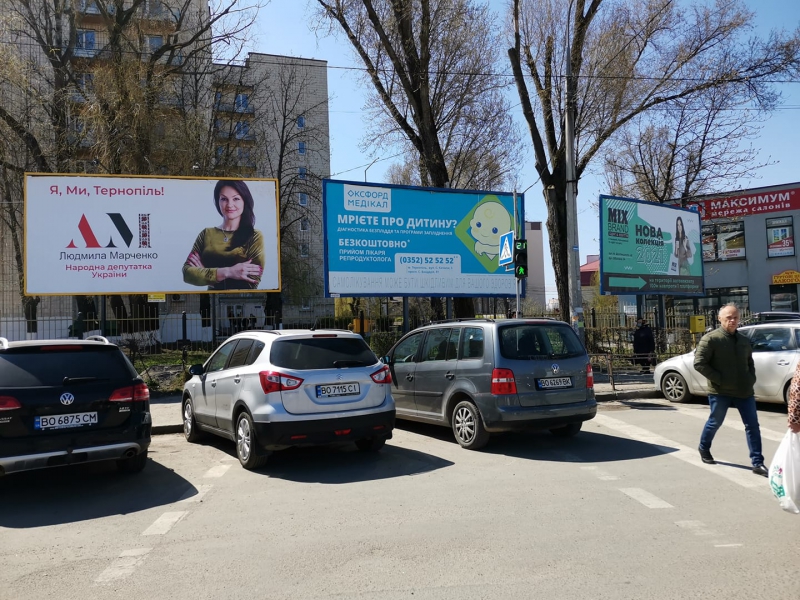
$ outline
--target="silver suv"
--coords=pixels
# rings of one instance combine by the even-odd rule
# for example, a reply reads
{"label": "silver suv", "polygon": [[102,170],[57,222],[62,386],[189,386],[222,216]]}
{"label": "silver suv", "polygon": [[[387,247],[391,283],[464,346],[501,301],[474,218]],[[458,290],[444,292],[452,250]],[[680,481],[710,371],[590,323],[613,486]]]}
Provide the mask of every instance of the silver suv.
{"label": "silver suv", "polygon": [[466,449],[479,449],[487,443],[490,433],[524,429],[547,429],[559,436],[573,436],[580,431],[582,422],[596,416],[592,369],[587,352],[572,329],[563,322],[547,319],[517,319],[497,321],[487,318],[435,323],[412,331],[394,345],[383,361],[390,366],[398,418],[434,423],[451,427],[459,444]]}
{"label": "silver suv", "polygon": [[389,368],[382,364],[359,335],[342,330],[279,330],[241,332],[226,340],[203,365],[195,365],[190,368],[191,379],[184,386],[182,405],[185,438],[190,442],[198,442],[204,433],[212,433],[235,441],[238,458],[245,469],[255,469],[265,464],[271,451],[297,446],[352,441],[363,451],[378,451],[392,435],[395,418],[395,406],[390,389],[391,379]]}

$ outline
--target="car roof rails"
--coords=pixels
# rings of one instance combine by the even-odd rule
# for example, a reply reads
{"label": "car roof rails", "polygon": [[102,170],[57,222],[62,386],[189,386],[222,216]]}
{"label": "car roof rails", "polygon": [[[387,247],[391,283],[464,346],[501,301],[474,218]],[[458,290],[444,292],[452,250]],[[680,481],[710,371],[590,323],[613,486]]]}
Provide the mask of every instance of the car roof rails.
{"label": "car roof rails", "polygon": [[9,348],[9,340],[3,337],[0,337],[0,349],[5,350]]}
{"label": "car roof rails", "polygon": [[110,342],[106,337],[99,335],[93,335],[86,338],[84,338],[88,341],[96,341],[101,342],[105,344],[110,344]]}
{"label": "car roof rails", "polygon": [[468,318],[455,318],[440,320],[432,321],[434,320],[428,322],[429,325],[436,324],[440,324],[462,322],[472,321],[491,322],[495,322],[495,319],[491,318],[470,317]]}

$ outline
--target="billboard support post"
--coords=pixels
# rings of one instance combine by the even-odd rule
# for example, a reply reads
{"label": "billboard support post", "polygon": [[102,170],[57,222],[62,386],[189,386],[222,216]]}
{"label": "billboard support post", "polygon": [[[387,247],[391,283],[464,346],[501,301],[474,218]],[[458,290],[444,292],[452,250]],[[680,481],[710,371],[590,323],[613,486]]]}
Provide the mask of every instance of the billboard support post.
{"label": "billboard support post", "polygon": [[107,323],[106,300],[106,296],[101,294],[100,299],[100,332],[104,337],[107,333]]}
{"label": "billboard support post", "polygon": [[403,296],[402,299],[403,323],[402,330],[403,334],[410,332],[409,315],[409,300],[408,296]]}

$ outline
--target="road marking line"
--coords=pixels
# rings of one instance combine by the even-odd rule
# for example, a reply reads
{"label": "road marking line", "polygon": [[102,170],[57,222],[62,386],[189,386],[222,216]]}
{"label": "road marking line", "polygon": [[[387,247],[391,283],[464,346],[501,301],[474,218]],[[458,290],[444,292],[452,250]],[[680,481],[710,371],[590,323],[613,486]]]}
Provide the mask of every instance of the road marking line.
{"label": "road marking line", "polygon": [[200,502],[213,486],[214,485],[208,484],[206,485],[200,485],[193,489],[187,490],[181,498],[176,502],[183,503],[187,503]]}
{"label": "road marking line", "polygon": [[206,478],[217,478],[221,477],[230,469],[231,465],[229,464],[221,464],[213,467],[208,470],[203,477]]}
{"label": "road marking line", "polygon": [[[695,417],[700,419],[706,421],[708,417],[708,412],[682,407],[675,407],[677,412]],[[782,441],[785,436],[785,432],[781,433],[766,428],[760,427],[761,437],[773,441]],[[745,432],[745,428],[741,421],[735,419],[731,421],[728,415],[722,426],[731,428],[741,432]],[[731,411],[735,411],[737,418],[739,412],[733,408],[728,411],[729,416]]]}
{"label": "road marking line", "polygon": [[149,527],[141,535],[164,535],[187,514],[187,511],[176,511],[174,512],[167,512],[163,514]]}
{"label": "road marking line", "polygon": [[674,508],[672,505],[652,494],[640,488],[621,488],[620,491],[649,508],[655,509],[666,508]]}
{"label": "road marking line", "polygon": [[701,536],[714,536],[719,534],[707,528],[703,522],[699,521],[676,521],[675,524],[679,527],[691,531],[694,535]]}
{"label": "road marking line", "polygon": [[724,548],[741,547],[744,545],[740,543],[731,543],[729,544],[716,544],[715,547],[718,548]]}
{"label": "road marking line", "polygon": [[611,474],[603,470],[593,466],[580,467],[583,470],[591,471],[598,479],[605,481],[614,481],[619,479],[619,477]]}
{"label": "road marking line", "polygon": [[649,444],[654,448],[666,455],[683,461],[727,479],[743,487],[757,491],[767,495],[773,495],[766,479],[762,477],[757,477],[749,471],[743,472],[739,469],[722,465],[708,465],[702,462],[697,451],[684,445],[618,419],[598,414],[593,420],[603,426],[620,433],[631,439]]}
{"label": "road marking line", "polygon": [[126,550],[121,553],[118,558],[95,579],[95,583],[105,583],[123,578],[132,574],[138,565],[142,563],[147,555],[152,549],[150,548],[140,548],[138,549]]}

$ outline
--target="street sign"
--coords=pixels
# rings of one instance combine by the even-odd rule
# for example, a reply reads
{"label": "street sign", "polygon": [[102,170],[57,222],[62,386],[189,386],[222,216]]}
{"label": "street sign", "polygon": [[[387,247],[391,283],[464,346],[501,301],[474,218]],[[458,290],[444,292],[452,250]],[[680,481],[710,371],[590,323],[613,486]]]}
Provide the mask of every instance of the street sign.
{"label": "street sign", "polygon": [[512,248],[514,241],[514,231],[509,232],[501,235],[499,245],[499,266],[504,266],[512,264],[513,260],[513,255]]}

